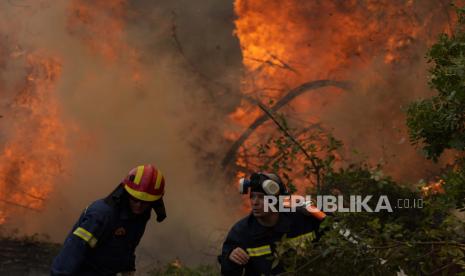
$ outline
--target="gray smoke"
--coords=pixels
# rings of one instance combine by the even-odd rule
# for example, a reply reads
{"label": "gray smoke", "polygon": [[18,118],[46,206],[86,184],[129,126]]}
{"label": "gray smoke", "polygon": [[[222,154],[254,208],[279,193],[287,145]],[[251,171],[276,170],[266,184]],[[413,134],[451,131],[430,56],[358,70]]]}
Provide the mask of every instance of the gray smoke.
{"label": "gray smoke", "polygon": [[[162,170],[166,178],[166,200],[168,219],[161,224],[151,221],[139,249],[140,267],[148,269],[158,261],[164,262],[177,258],[186,263],[214,262],[222,236],[232,222],[240,215],[238,209],[225,204],[223,188],[230,183],[208,158],[220,153],[221,147],[222,119],[233,106],[238,97],[217,88],[236,85],[240,68],[240,53],[232,34],[232,4],[225,1],[204,1],[200,6],[188,1],[129,1],[124,8],[124,16],[117,18],[123,25],[122,38],[115,40],[125,46],[109,45],[116,48],[116,57],[109,60],[100,52],[92,48],[92,40],[99,41],[114,32],[109,24],[107,32],[97,35],[84,23],[73,24],[69,21],[78,13],[72,8],[77,2],[95,8],[96,17],[89,19],[91,23],[105,24],[120,16],[102,8],[106,2],[78,1],[13,1],[0,3],[2,41],[1,45],[1,65],[2,102],[6,107],[16,93],[15,87],[27,75],[25,58],[12,59],[10,54],[16,46],[26,51],[40,51],[45,56],[58,57],[62,66],[62,72],[53,95],[58,99],[62,112],[62,121],[67,125],[68,135],[67,140],[70,157],[63,175],[57,176],[53,192],[41,212],[13,209],[15,216],[9,220],[8,225],[26,234],[43,233],[50,235],[53,241],[61,242],[85,207],[93,201],[109,194],[131,168],[140,164],[152,163]],[[2,144],[8,142],[8,133],[2,124]],[[142,80],[131,79],[135,71],[141,72]],[[132,61],[131,50],[138,53]],[[174,38],[174,26],[176,30],[177,44]]]}

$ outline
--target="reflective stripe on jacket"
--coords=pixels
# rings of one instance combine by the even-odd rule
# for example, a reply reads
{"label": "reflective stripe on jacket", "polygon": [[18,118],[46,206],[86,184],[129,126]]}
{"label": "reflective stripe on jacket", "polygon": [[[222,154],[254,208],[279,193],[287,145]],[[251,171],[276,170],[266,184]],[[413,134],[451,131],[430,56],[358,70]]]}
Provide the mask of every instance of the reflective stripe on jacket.
{"label": "reflective stripe on jacket", "polygon": [[135,270],[135,257],[134,252],[145,230],[146,223],[150,217],[150,210],[139,216],[134,216],[130,211],[127,203],[114,206],[110,206],[102,199],[91,204],[81,215],[79,219],[68,235],[60,252],[55,258],[52,265],[51,275],[114,275],[119,272]]}
{"label": "reflective stripe on jacket", "polygon": [[[298,212],[294,213],[280,213],[278,221],[276,225],[272,227],[266,227],[259,224],[255,217],[251,214],[242,219],[233,226],[223,244],[222,253],[219,257],[222,275],[243,275],[244,270],[246,275],[271,275],[283,272],[282,266],[278,264],[275,268],[272,269],[272,257],[277,243],[285,236],[291,240],[297,242],[301,239],[315,240],[317,238],[320,221],[313,217]],[[248,263],[243,266],[237,264],[229,260],[229,256],[232,250],[238,247],[240,247],[246,251],[250,257]]]}

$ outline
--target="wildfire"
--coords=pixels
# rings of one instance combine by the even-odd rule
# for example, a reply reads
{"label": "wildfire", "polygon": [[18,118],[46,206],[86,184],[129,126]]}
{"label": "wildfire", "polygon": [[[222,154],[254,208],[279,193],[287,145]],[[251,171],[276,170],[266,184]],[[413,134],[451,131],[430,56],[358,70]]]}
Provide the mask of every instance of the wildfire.
{"label": "wildfire", "polygon": [[[3,69],[3,62],[9,58],[24,61],[26,74],[14,91],[15,98],[9,105],[0,122],[7,122],[8,133],[0,149],[0,225],[20,210],[38,211],[43,208],[54,187],[64,180],[64,173],[69,165],[71,150],[66,140],[68,133],[78,131],[78,127],[65,122],[55,92],[55,86],[62,73],[63,60],[46,49],[34,49],[33,42],[26,50],[18,46],[8,55],[7,47],[0,47],[0,69]],[[104,65],[130,69],[129,79],[138,85],[145,78],[140,61],[140,53],[128,44],[126,20],[128,16],[128,0],[70,0],[68,6],[68,18],[66,24],[66,33],[81,43],[93,55],[100,57]]]}
{"label": "wildfire", "polygon": [[43,207],[58,178],[62,175],[67,165],[68,151],[66,147],[66,129],[61,119],[61,114],[59,105],[54,94],[55,84],[61,73],[61,63],[59,59],[52,57],[47,57],[38,53],[29,53],[26,57],[26,66],[27,74],[14,100],[9,107],[8,117],[11,121],[10,135],[0,154],[0,223],[4,223],[8,216],[12,215],[20,208],[38,210]]}
{"label": "wildfire", "polygon": [[445,193],[443,186],[444,186],[445,182],[443,179],[439,179],[441,180],[431,182],[421,188],[421,192],[426,196],[437,194],[441,194]]}
{"label": "wildfire", "polygon": [[103,56],[110,61],[115,61],[119,56],[122,50],[121,48],[127,48],[125,44],[120,42],[124,39],[124,23],[126,0],[101,0],[97,1],[73,0],[70,5],[71,9],[71,15],[68,21],[68,28],[71,34],[75,35],[82,39],[91,50]]}
{"label": "wildfire", "polygon": [[129,46],[126,41],[127,37],[126,27],[127,11],[127,0],[99,0],[95,1],[81,0],[72,0],[70,6],[70,16],[68,22],[68,29],[71,34],[81,39],[91,52],[100,56],[112,66],[117,62],[123,60],[127,61],[129,68],[131,68],[131,80],[138,82],[143,78],[143,73],[139,63],[140,56],[137,50]]}
{"label": "wildfire", "polygon": [[[234,7],[237,16],[235,33],[239,40],[243,56],[243,63],[246,70],[242,85],[242,93],[265,103],[268,98],[273,103],[284,97],[289,90],[307,82],[322,79],[343,80],[353,78],[352,72],[365,70],[376,64],[380,64],[389,70],[395,71],[399,64],[407,65],[419,44],[429,44],[439,32],[447,31],[450,23],[448,7],[439,1],[375,1],[371,0],[363,1],[301,1],[295,0],[283,1],[235,0]],[[240,130],[238,135],[228,132],[227,138],[236,137],[259,116],[264,113],[251,101],[243,101],[229,117],[233,126]],[[342,92],[339,88],[327,88],[325,95],[315,96],[313,102],[297,98],[291,105],[295,112],[303,114],[318,107],[324,99],[330,101]],[[246,170],[257,170],[256,166],[250,164],[250,157],[257,142],[248,140],[238,151],[235,165]],[[363,82],[367,77],[376,82],[384,78],[374,73],[370,76],[364,76],[357,81]],[[263,142],[265,132],[262,127],[255,132]],[[309,115],[301,119],[315,123],[319,120]],[[301,183],[308,182],[302,179]]]}

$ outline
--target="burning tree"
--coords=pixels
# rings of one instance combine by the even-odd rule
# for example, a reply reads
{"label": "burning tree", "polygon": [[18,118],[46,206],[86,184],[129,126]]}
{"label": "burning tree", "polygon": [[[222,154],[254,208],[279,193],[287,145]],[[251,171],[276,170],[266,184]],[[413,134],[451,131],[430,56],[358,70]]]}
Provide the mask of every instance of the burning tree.
{"label": "burning tree", "polygon": [[69,152],[66,146],[67,129],[60,118],[61,110],[55,95],[55,84],[61,73],[60,59],[46,56],[39,51],[27,53],[15,51],[10,55],[16,54],[15,58],[24,58],[26,64],[25,68],[26,74],[21,83],[17,84],[18,89],[14,98],[5,111],[10,115],[6,119],[10,120],[8,127],[9,132],[8,139],[0,151],[0,225],[10,216],[22,209],[38,211],[43,208],[57,178],[62,175],[67,166]]}
{"label": "burning tree", "polygon": [[302,243],[297,245],[285,242],[278,247],[276,259],[286,263],[290,275],[366,274],[371,275],[389,275],[403,272],[408,275],[451,275],[465,270],[465,242],[463,238],[465,231],[465,223],[459,211],[464,211],[465,197],[465,176],[463,136],[464,101],[463,90],[464,79],[463,70],[465,47],[465,8],[458,8],[458,25],[451,35],[443,34],[428,52],[428,59],[433,65],[431,71],[431,86],[439,93],[433,97],[412,103],[409,107],[407,122],[409,127],[411,143],[422,145],[427,157],[437,160],[445,149],[453,149],[457,152],[455,160],[443,170],[442,180],[427,188],[414,190],[398,183],[367,166],[354,165],[336,170],[329,168],[323,176],[324,185],[322,189],[323,194],[336,194],[387,195],[391,198],[423,198],[424,204],[423,208],[396,210],[391,213],[340,213],[329,218],[322,223],[326,235],[317,243]]}
{"label": "burning tree", "polygon": [[[235,33],[240,41],[245,72],[241,85],[242,102],[229,117],[230,126],[225,133],[225,138],[234,142],[222,164],[234,164],[241,175],[260,168],[258,144],[269,139],[271,133],[276,134],[276,128],[259,106],[263,105],[275,113],[280,112],[285,113],[289,128],[309,129],[315,139],[313,143],[319,147],[317,129],[327,131],[335,128],[334,134],[348,146],[339,150],[337,159],[343,155],[346,160],[360,159],[354,152],[363,152],[371,163],[381,163],[398,179],[417,179],[425,176],[395,165],[400,162],[414,166],[424,174],[429,168],[424,159],[406,144],[407,131],[404,125],[405,116],[400,107],[408,104],[418,95],[427,95],[428,88],[418,81],[418,71],[423,70],[424,62],[421,55],[438,33],[448,32],[455,19],[451,15],[447,1],[325,1],[309,1],[302,3],[298,1],[276,2],[271,3],[253,0],[237,0],[234,6],[237,16]],[[302,191],[310,182],[296,171],[292,176],[297,187]],[[297,130],[292,135],[308,140],[310,134]],[[405,78],[406,74],[416,74],[413,78]],[[307,158],[299,154],[298,159]],[[409,152],[404,155],[397,152]]]}

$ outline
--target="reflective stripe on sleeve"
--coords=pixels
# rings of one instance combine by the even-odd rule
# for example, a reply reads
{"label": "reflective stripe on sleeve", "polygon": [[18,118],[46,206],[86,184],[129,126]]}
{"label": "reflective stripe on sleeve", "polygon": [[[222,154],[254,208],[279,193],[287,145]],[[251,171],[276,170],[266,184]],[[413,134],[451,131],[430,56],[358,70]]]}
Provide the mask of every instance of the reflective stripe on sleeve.
{"label": "reflective stripe on sleeve", "polygon": [[315,239],[316,237],[315,233],[314,232],[311,232],[304,234],[291,238],[290,238],[287,240],[293,244],[297,244],[303,241],[307,241],[305,240],[311,241]]}
{"label": "reflective stripe on sleeve", "polygon": [[81,227],[79,227],[72,233],[75,235],[79,237],[89,244],[89,246],[92,248],[96,246],[97,240],[92,234],[85,229]]}
{"label": "reflective stripe on sleeve", "polygon": [[271,254],[272,253],[271,248],[269,245],[267,245],[263,246],[254,248],[248,248],[246,249],[250,257],[256,257],[264,255]]}

